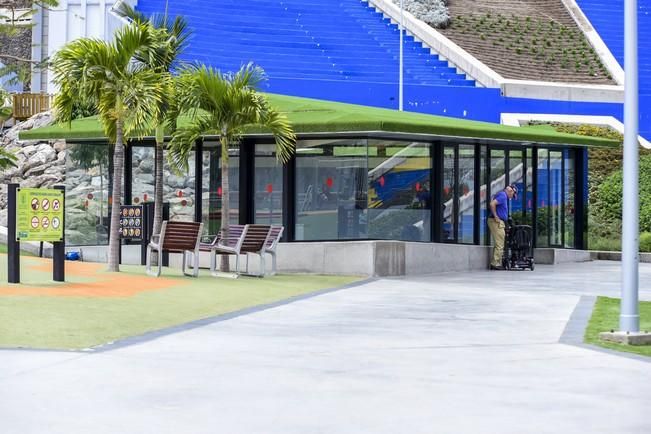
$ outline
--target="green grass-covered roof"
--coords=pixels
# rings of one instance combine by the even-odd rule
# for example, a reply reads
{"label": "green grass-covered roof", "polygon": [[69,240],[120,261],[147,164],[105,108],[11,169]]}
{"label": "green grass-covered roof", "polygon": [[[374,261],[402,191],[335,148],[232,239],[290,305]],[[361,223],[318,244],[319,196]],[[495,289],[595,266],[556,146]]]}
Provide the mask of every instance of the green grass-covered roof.
{"label": "green grass-covered roof", "polygon": [[[521,141],[540,143],[566,144],[592,146],[615,146],[620,144],[613,140],[562,133],[549,129],[530,127],[513,127],[490,123],[385,109],[273,94],[267,94],[272,105],[287,115],[297,133],[358,132],[369,132],[414,133],[438,136],[461,137]],[[105,138],[100,122],[94,117],[73,121],[70,128],[66,125],[54,125],[21,132],[19,138],[25,140],[48,139],[84,140]],[[250,128],[247,133],[266,133],[264,129]],[[180,127],[187,123],[187,117],[179,120]]]}

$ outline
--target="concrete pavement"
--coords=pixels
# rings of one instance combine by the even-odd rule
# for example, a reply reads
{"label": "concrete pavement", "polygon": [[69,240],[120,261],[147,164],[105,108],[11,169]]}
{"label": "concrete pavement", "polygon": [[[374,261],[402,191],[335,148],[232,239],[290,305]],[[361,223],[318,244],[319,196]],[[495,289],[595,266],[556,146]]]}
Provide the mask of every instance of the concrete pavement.
{"label": "concrete pavement", "polygon": [[[651,422],[645,412],[651,405],[651,363],[558,342],[581,296],[619,295],[619,263],[608,262],[537,267],[535,272],[482,272],[381,280],[315,297],[102,352],[80,353],[9,350],[0,351],[0,417],[3,434],[147,433],[168,434],[226,433],[230,434],[387,433],[650,433]],[[642,298],[651,300],[651,264],[641,264]]]}

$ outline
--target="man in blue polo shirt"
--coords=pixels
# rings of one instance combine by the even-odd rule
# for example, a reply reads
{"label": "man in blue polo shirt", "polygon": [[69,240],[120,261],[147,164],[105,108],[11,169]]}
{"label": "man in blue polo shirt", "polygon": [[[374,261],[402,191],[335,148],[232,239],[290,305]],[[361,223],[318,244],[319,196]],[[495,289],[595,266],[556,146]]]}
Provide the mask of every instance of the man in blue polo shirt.
{"label": "man in blue polo shirt", "polygon": [[502,259],[504,249],[505,235],[505,226],[508,219],[508,200],[512,199],[518,191],[515,185],[509,185],[503,190],[496,194],[490,204],[490,209],[491,213],[488,218],[488,226],[491,234],[494,240],[494,248],[490,268],[492,270],[503,270]]}

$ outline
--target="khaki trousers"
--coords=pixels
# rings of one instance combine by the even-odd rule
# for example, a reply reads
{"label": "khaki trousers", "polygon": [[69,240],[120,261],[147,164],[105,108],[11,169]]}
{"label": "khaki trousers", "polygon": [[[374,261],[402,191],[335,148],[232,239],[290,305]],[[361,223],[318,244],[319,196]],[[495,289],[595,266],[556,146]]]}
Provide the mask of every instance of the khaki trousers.
{"label": "khaki trousers", "polygon": [[494,240],[494,246],[491,264],[492,265],[497,267],[502,266],[502,258],[504,249],[505,235],[505,225],[504,221],[496,222],[494,218],[490,217],[488,220],[488,226],[491,234]]}

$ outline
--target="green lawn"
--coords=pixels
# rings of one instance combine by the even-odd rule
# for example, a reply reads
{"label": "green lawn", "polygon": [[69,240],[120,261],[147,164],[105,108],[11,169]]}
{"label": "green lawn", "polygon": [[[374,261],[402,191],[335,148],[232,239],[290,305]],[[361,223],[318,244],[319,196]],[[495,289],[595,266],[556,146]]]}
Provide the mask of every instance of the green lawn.
{"label": "green lawn", "polygon": [[[353,276],[284,275],[263,278],[245,277],[234,279],[212,277],[205,269],[198,278],[182,277],[179,271],[164,269],[163,277],[174,279],[173,286],[163,289],[154,289],[138,292],[129,296],[96,296],[65,294],[67,287],[51,281],[51,272],[29,270],[29,266],[44,260],[36,258],[22,258],[23,287],[0,283],[0,348],[83,349],[161,329],[250,307],[271,303],[323,289],[340,287],[362,278]],[[101,284],[114,280],[115,275],[101,271],[94,276],[67,276],[67,281],[83,291],[86,285]],[[144,277],[144,266],[122,266],[120,276],[138,280],[141,287],[154,277]],[[1,279],[6,283],[6,269],[0,272]],[[59,291],[58,295],[45,295],[48,291]],[[6,258],[0,258],[3,264],[1,268],[6,268]],[[20,294],[21,289],[29,294]]]}
{"label": "green lawn", "polygon": [[[629,352],[651,357],[651,346],[634,346],[609,343],[600,340],[598,335],[601,332],[613,330],[617,330],[619,326],[620,299],[604,297],[598,297],[593,313],[585,333],[585,342],[614,350]],[[651,330],[651,302],[640,302],[639,308],[640,312],[640,329],[643,331]]]}
{"label": "green lawn", "polygon": [[[5,244],[0,244],[0,254],[6,254],[7,252],[7,245]],[[20,255],[23,256],[23,255],[28,256],[36,256],[30,252],[27,252],[23,250],[21,250]]]}

